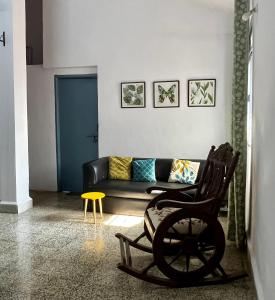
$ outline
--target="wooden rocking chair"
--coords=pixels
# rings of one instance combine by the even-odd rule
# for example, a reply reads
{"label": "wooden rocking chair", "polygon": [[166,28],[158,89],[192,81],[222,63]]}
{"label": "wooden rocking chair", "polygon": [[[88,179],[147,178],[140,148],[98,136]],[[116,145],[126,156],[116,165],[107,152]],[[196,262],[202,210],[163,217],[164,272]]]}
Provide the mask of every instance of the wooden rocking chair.
{"label": "wooden rocking chair", "polygon": [[[223,257],[225,248],[225,238],[223,229],[218,219],[218,215],[221,203],[225,196],[238,161],[240,152],[233,154],[233,150],[229,143],[224,143],[217,150],[212,146],[207,159],[199,184],[180,189],[168,189],[160,187],[149,188],[146,192],[150,193],[154,190],[164,191],[151,201],[146,209],[144,217],[144,232],[134,240],[119,233],[115,235],[120,240],[121,256],[121,261],[118,265],[119,269],[137,278],[156,284],[174,287],[185,287],[225,283],[246,276],[245,273],[227,275],[220,263]],[[152,262],[142,269],[134,268],[130,246],[145,252],[152,254]],[[184,192],[193,189],[197,189],[194,199]],[[144,245],[138,241],[144,237],[148,239],[150,246]],[[154,266],[158,268],[157,275],[152,272]]]}

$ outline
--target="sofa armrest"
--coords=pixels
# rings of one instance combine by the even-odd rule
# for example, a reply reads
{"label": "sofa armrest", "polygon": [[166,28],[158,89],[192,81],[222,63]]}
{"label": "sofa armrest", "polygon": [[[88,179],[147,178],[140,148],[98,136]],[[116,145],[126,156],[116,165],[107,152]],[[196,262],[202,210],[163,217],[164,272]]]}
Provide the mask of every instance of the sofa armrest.
{"label": "sofa armrest", "polygon": [[108,157],[104,157],[83,164],[83,170],[84,192],[86,192],[92,189],[94,185],[103,180],[108,178],[108,168],[109,164]]}

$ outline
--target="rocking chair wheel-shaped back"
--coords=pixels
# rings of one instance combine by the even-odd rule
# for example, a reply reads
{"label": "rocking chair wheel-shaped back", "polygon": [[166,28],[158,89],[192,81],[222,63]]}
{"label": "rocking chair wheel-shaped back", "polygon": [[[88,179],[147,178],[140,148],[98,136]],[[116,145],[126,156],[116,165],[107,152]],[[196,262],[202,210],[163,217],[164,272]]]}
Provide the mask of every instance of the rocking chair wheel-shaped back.
{"label": "rocking chair wheel-shaped back", "polygon": [[[225,238],[223,229],[218,219],[218,215],[222,201],[226,195],[231,180],[239,158],[239,151],[234,154],[229,142],[221,145],[216,149],[212,146],[206,161],[199,184],[179,189],[169,189],[155,186],[147,189],[148,194],[155,190],[163,191],[148,204],[144,216],[144,232],[133,241],[120,233],[115,236],[120,240],[121,256],[122,261],[118,264],[118,268],[135,277],[153,283],[173,287],[184,287],[204,285],[223,283],[246,276],[245,273],[227,275],[220,263],[223,257],[225,248]],[[131,247],[152,254],[152,261],[142,269],[135,268],[131,253]],[[147,238],[149,246],[138,242],[143,238]],[[194,198],[185,192],[196,189]]]}

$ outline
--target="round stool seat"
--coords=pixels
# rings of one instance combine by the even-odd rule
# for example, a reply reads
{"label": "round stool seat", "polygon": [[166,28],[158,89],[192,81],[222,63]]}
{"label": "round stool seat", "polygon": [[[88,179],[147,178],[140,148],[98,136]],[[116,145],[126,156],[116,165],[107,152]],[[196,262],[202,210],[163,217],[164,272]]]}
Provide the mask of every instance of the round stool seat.
{"label": "round stool seat", "polygon": [[81,196],[82,199],[85,199],[84,213],[84,217],[86,220],[86,216],[88,204],[88,200],[92,200],[93,202],[93,207],[94,223],[96,223],[96,201],[98,201],[100,212],[101,218],[103,218],[102,204],[102,200],[105,196],[105,194],[101,192],[86,192],[88,193],[83,193]]}
{"label": "round stool seat", "polygon": [[86,199],[92,200],[95,201],[99,199],[101,199],[105,197],[105,194],[101,192],[88,192],[83,194],[82,193],[81,198]]}

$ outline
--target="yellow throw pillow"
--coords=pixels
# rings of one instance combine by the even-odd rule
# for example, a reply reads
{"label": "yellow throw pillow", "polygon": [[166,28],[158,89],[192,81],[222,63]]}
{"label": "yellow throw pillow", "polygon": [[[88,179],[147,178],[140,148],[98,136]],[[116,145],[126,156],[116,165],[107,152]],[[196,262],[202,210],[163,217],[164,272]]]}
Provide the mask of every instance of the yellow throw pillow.
{"label": "yellow throw pillow", "polygon": [[131,180],[131,169],[132,157],[120,157],[110,156],[109,159],[109,179],[124,180]]}

